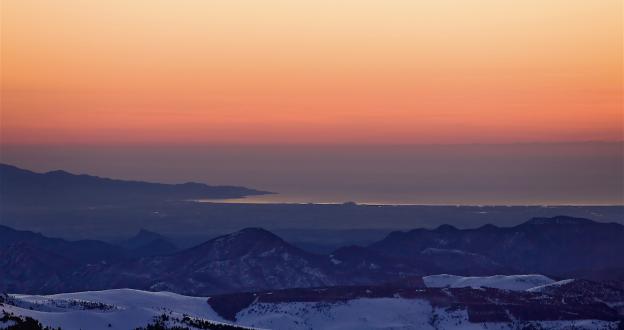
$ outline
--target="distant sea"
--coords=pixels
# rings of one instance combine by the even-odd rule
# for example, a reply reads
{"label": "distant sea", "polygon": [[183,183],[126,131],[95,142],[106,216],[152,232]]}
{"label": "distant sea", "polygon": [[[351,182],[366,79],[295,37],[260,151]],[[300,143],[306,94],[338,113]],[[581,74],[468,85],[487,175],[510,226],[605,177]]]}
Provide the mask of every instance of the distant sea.
{"label": "distant sea", "polygon": [[462,205],[624,205],[624,142],[580,142],[574,143],[466,144],[450,145],[342,145],[294,146],[282,145],[238,146],[234,145],[93,147],[61,146],[37,147],[33,146],[3,147],[1,161],[25,168],[43,171],[61,169],[76,173],[87,173],[106,177],[157,182],[176,183],[192,181],[218,185],[237,185],[279,193],[274,195],[259,196],[228,202],[263,203],[341,203],[349,201],[372,204]]}
{"label": "distant sea", "polygon": [[268,194],[270,195],[251,196],[242,198],[224,199],[203,199],[197,200],[198,202],[209,203],[244,204],[346,204],[392,206],[392,205],[403,206],[473,206],[477,207],[484,206],[540,206],[544,207],[567,206],[624,206],[624,203],[616,204],[611,204],[607,203],[601,204],[589,204],[567,203],[566,202],[534,204],[512,203],[503,204],[499,203],[467,204],[458,203],[456,204],[442,203],[425,203],[421,202],[417,199],[410,199],[409,196],[388,196],[388,199],[379,199],[379,195],[371,194],[374,196],[359,196],[359,198],[348,198],[321,196],[288,195],[282,194]]}

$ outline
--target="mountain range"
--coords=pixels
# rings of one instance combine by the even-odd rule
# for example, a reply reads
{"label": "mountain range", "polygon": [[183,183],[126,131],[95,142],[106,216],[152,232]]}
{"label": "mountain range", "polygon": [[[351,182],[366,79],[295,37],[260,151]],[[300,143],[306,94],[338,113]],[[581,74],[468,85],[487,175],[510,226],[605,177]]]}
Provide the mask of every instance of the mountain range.
{"label": "mountain range", "polygon": [[447,225],[432,229],[420,229],[404,232],[393,232],[383,239],[368,246],[351,246],[340,248],[327,255],[311,253],[296,247],[270,232],[260,228],[249,228],[213,239],[189,249],[178,250],[160,235],[143,231],[133,238],[118,245],[97,241],[67,241],[0,226],[0,291],[11,292],[46,293],[124,288],[131,288],[155,291],[165,290],[184,294],[207,295],[237,292],[309,287],[395,283],[432,274],[483,275],[540,273],[555,278],[585,276],[591,270],[592,275],[624,268],[624,225],[594,222],[588,219],[560,216],[551,218],[535,218],[515,227],[498,227],[489,225],[474,229],[460,230]]}
{"label": "mountain range", "polygon": [[[420,257],[424,254],[436,254],[437,264],[447,259],[474,260],[476,264],[503,265],[514,271],[543,273],[557,276],[589,270],[605,270],[614,266],[624,267],[624,229],[623,225],[615,223],[598,223],[588,219],[563,216],[546,218],[535,218],[514,227],[497,227],[493,225],[487,225],[474,229],[460,230],[448,225],[443,225],[434,230],[417,229],[406,232],[393,232],[384,239],[369,246],[371,250],[376,251],[384,255],[392,256],[411,251],[408,257]],[[470,254],[462,258],[458,254]]]}

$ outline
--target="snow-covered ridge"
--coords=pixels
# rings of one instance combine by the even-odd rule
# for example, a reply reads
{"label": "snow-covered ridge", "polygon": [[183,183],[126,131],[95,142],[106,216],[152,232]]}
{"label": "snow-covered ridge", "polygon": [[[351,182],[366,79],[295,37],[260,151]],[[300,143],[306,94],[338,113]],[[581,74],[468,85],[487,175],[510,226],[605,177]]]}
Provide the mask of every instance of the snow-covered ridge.
{"label": "snow-covered ridge", "polygon": [[[78,292],[52,295],[16,295],[0,296],[0,330],[10,326],[13,321],[1,322],[4,312],[23,317],[32,317],[46,326],[67,330],[90,329],[96,330],[123,329],[136,329],[159,320],[165,320],[167,326],[179,326],[190,329],[202,329],[207,322],[233,327],[271,329],[360,329],[364,330],[399,329],[497,329],[533,328],[547,330],[560,329],[617,329],[622,316],[605,305],[587,309],[583,297],[575,300],[576,291],[564,291],[571,296],[563,301],[561,297],[542,292],[540,288],[558,286],[562,289],[575,290],[567,286],[572,280],[556,282],[542,275],[506,275],[483,277],[462,277],[450,275],[433,275],[424,278],[426,287],[403,287],[381,286],[307,288],[231,294],[209,297],[191,297],[168,292],[151,292],[129,289]],[[605,299],[596,288],[596,299]],[[620,298],[609,302],[622,302]]]}
{"label": "snow-covered ridge", "polygon": [[[55,328],[59,327],[64,330],[81,329],[103,330],[118,329],[134,329],[145,326],[164,314],[172,318],[182,319],[185,315],[194,320],[206,320],[215,323],[228,323],[216,314],[207,303],[207,297],[191,297],[168,292],[151,292],[129,289],[116,289],[114,290],[94,291],[49,295],[8,295],[9,302],[0,307],[0,319],[3,312],[25,317],[27,316],[39,321],[45,326]],[[9,325],[0,323],[0,330]],[[83,308],[84,304],[91,308]]]}
{"label": "snow-covered ridge", "polygon": [[534,274],[528,275],[499,275],[483,277],[471,277],[442,274],[440,275],[432,275],[423,277],[425,286],[434,288],[439,287],[461,288],[465,287],[476,288],[482,288],[484,287],[516,291],[524,291],[536,287],[550,284],[556,281],[543,275]]}

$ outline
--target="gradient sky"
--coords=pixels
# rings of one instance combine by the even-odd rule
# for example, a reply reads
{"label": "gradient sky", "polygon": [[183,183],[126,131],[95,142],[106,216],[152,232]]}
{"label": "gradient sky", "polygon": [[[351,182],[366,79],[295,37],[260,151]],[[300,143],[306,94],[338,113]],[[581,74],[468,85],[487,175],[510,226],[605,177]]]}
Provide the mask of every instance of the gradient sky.
{"label": "gradient sky", "polygon": [[623,2],[619,0],[537,0],[515,1],[488,0],[376,1],[355,0],[335,1],[179,1],[1,0],[2,66],[1,144],[8,145],[233,144],[319,143],[328,144],[500,143],[538,141],[621,141],[623,137]]}

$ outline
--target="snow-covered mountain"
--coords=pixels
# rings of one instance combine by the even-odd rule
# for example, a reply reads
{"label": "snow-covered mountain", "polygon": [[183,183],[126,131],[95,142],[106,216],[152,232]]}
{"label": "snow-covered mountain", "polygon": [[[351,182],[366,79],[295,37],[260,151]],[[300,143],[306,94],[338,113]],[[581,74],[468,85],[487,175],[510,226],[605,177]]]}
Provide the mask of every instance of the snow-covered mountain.
{"label": "snow-covered mountain", "polygon": [[[65,330],[84,329],[143,329],[149,324],[161,324],[164,330],[177,326],[181,329],[229,329],[252,328],[277,329],[502,329],[621,329],[624,316],[616,307],[624,302],[624,290],[586,281],[583,285],[566,286],[576,280],[559,283],[538,275],[526,275],[495,277],[450,278],[444,275],[430,277],[424,281],[440,286],[443,279],[449,284],[444,287],[417,288],[388,286],[328,287],[320,288],[294,289],[220,295],[209,297],[190,297],[167,292],[150,292],[127,289],[82,292],[42,296],[38,295],[12,295],[0,296],[0,330],[29,317],[44,325]],[[523,290],[519,286],[545,282],[549,284]],[[583,289],[594,292],[592,299],[583,298]],[[506,288],[502,290],[487,286],[496,285]],[[601,286],[603,290],[594,290],[593,285]],[[450,287],[467,284],[474,287]]]}

